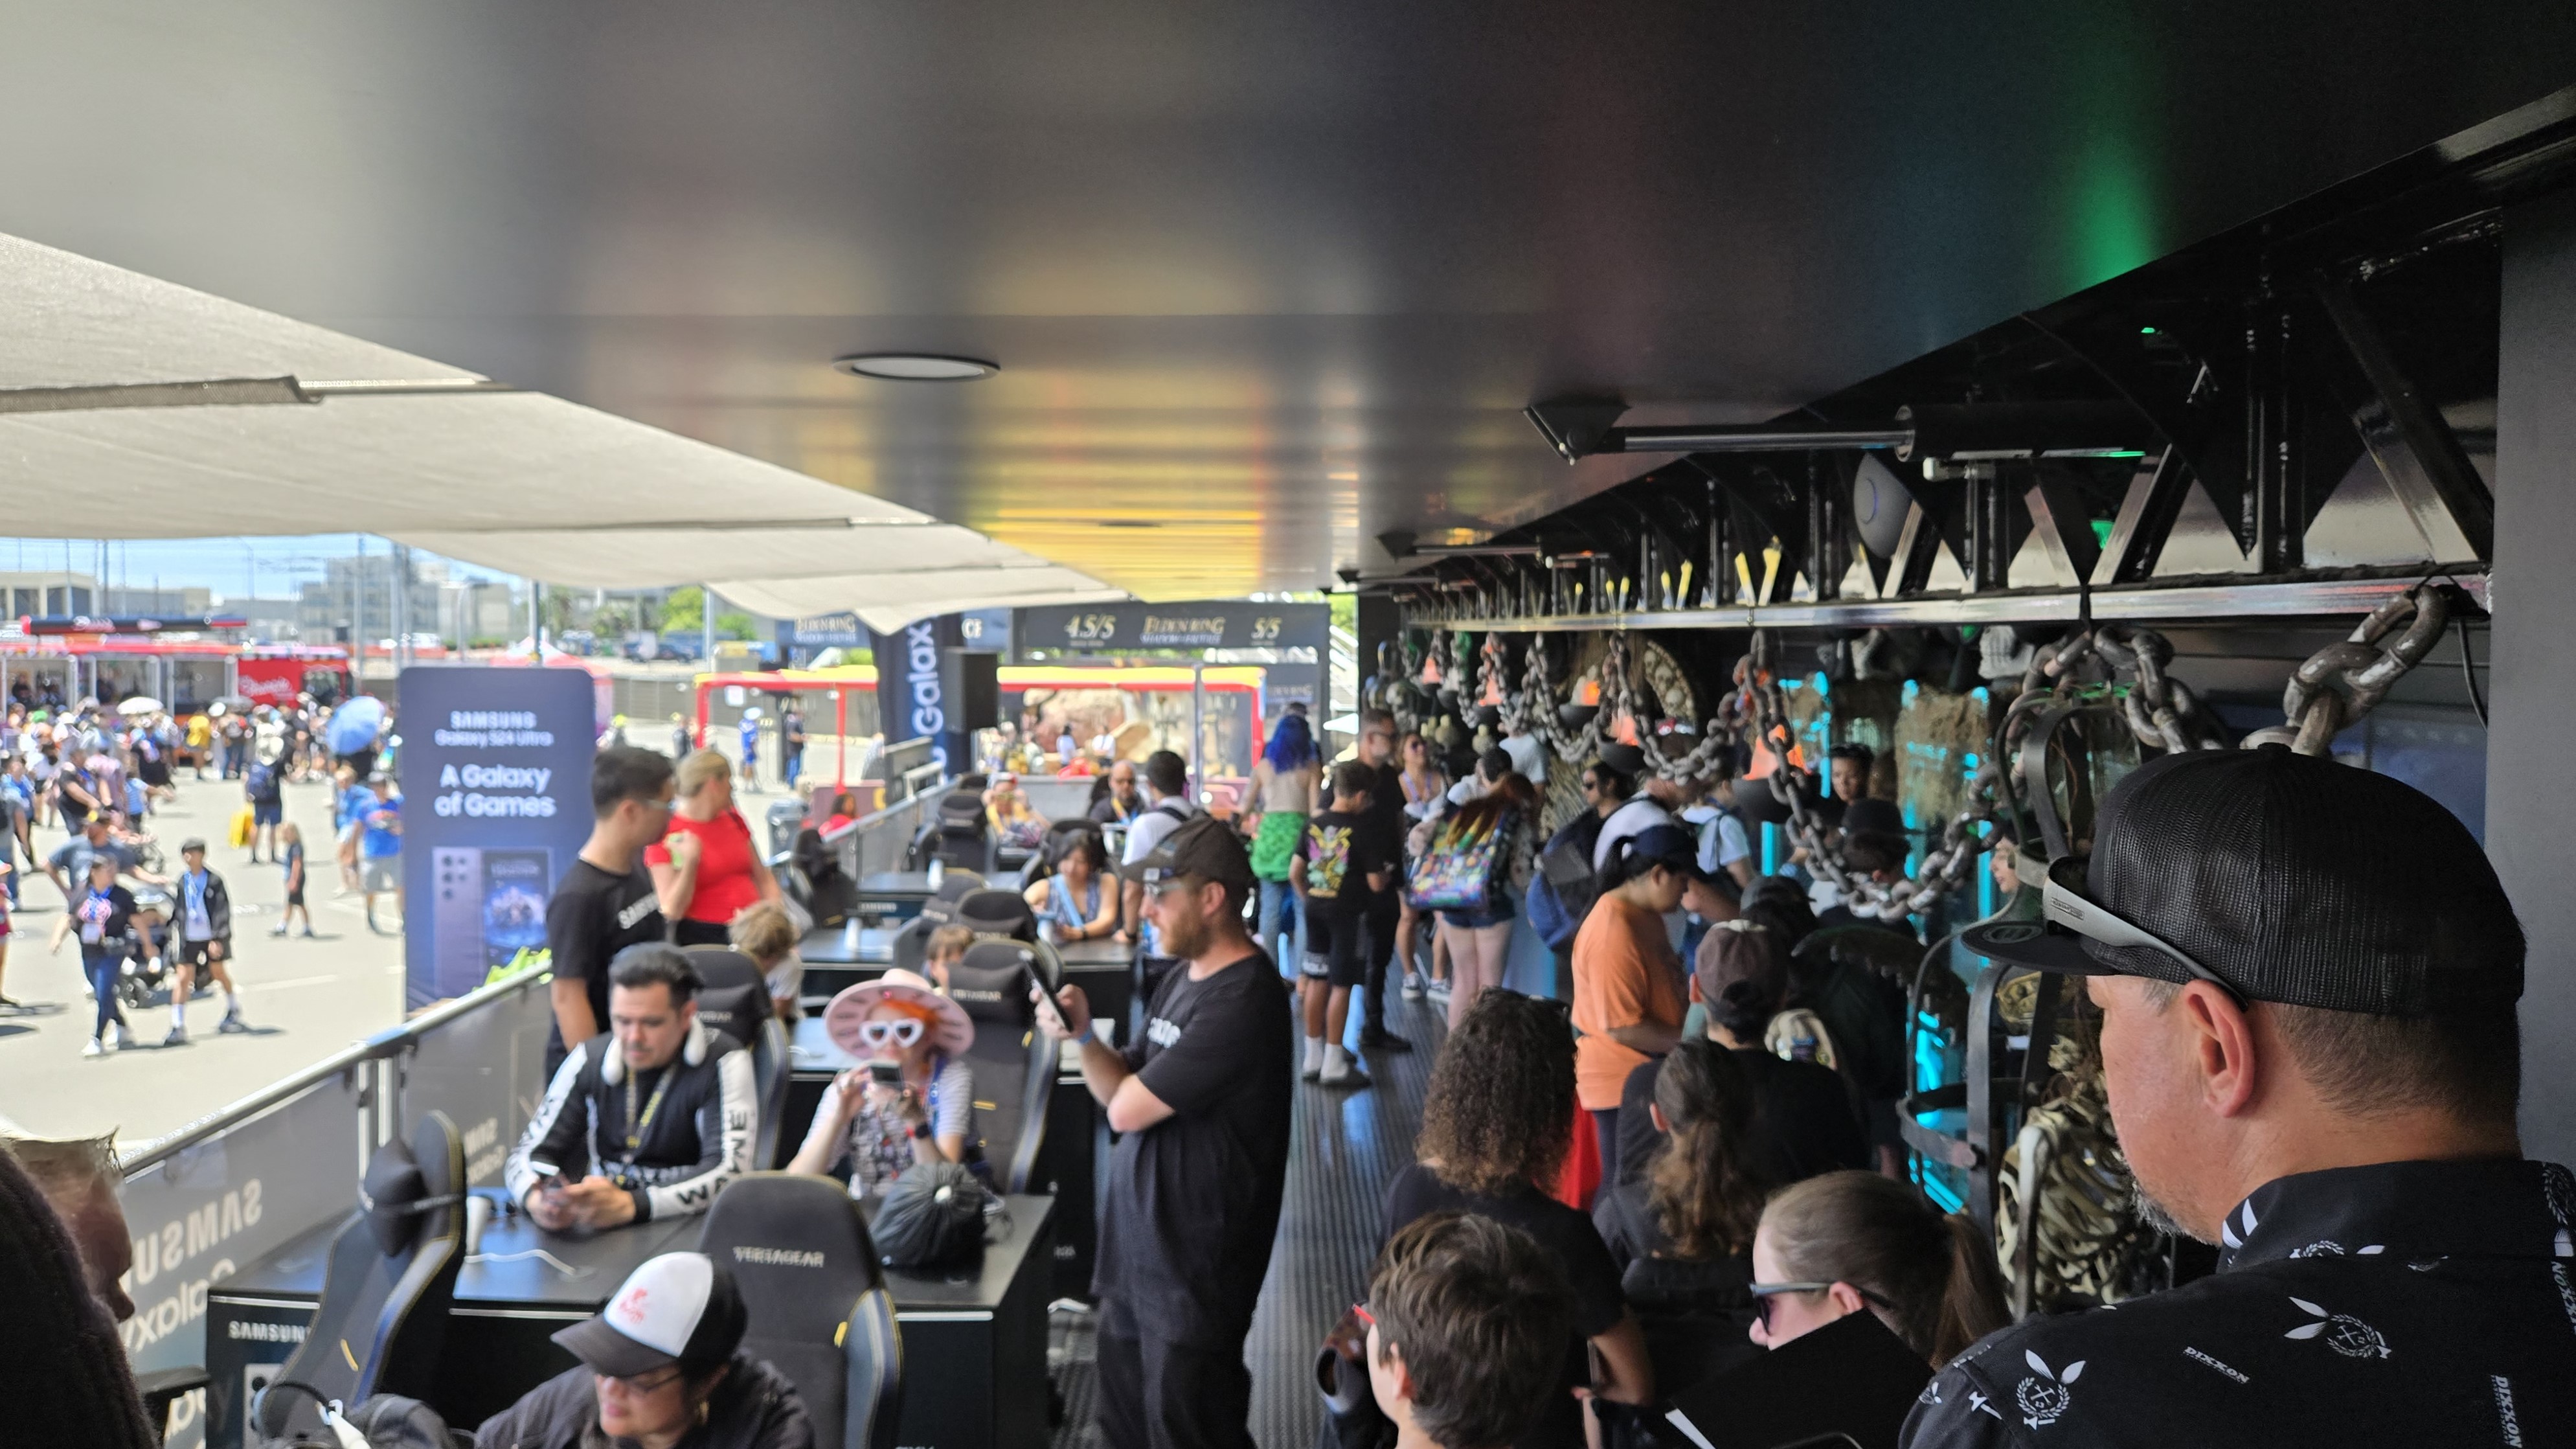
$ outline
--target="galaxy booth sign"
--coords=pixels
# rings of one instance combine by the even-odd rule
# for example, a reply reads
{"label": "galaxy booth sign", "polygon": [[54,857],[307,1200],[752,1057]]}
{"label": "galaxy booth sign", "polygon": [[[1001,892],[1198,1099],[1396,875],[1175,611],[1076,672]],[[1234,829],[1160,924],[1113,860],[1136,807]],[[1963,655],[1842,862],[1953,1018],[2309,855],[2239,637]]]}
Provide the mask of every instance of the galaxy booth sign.
{"label": "galaxy booth sign", "polygon": [[399,686],[404,833],[403,866],[407,895],[406,996],[411,1008],[470,993],[500,971],[529,965],[546,951],[545,908],[553,889],[574,862],[590,831],[589,778],[595,747],[593,690],[587,673],[578,670],[429,666],[404,669]]}

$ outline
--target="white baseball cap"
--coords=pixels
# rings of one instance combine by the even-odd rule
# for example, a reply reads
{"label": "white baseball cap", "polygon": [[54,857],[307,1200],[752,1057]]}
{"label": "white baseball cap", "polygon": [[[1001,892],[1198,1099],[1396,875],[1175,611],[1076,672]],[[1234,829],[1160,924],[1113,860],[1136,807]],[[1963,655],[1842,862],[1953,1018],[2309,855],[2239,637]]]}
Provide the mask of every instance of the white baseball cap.
{"label": "white baseball cap", "polygon": [[597,1373],[622,1378],[638,1376],[680,1361],[713,1364],[729,1358],[744,1334],[748,1316],[735,1282],[704,1253],[682,1252],[660,1255],[642,1264],[613,1295],[598,1316],[553,1334],[552,1338]]}

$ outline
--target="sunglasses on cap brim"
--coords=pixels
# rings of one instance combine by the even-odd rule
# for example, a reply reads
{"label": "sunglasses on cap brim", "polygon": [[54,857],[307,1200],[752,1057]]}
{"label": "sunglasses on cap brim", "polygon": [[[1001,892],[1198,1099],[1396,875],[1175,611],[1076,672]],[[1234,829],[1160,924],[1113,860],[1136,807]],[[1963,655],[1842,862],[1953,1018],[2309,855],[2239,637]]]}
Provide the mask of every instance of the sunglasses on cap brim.
{"label": "sunglasses on cap brim", "polygon": [[[2084,939],[2114,948],[2150,950],[2176,963],[2194,980],[2206,982],[2226,992],[2242,1008],[2247,998],[2230,983],[2195,958],[2090,898],[2085,889],[2085,861],[2075,857],[2062,857],[2051,862],[2041,882],[2044,919],[2050,924]],[[2089,974],[2116,974],[2096,965]]]}

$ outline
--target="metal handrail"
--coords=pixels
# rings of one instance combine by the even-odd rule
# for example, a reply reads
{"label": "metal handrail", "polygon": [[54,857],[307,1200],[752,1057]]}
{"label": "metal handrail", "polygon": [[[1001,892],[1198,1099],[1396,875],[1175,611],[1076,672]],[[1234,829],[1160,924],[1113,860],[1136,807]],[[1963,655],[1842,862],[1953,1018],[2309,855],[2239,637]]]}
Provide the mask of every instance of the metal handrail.
{"label": "metal handrail", "polygon": [[121,1173],[129,1177],[210,1139],[318,1085],[372,1061],[394,1058],[415,1047],[426,1032],[550,978],[550,972],[529,972],[487,985],[427,1010],[412,1019],[358,1043],[148,1143],[120,1159]]}

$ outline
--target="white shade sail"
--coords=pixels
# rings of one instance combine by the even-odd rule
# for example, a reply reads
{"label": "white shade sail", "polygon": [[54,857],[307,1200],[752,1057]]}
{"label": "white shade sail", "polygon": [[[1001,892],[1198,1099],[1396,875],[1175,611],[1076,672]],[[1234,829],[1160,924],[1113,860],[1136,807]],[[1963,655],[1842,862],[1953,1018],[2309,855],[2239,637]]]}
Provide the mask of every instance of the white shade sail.
{"label": "white shade sail", "polygon": [[[749,457],[539,393],[398,390],[472,384],[476,375],[14,238],[0,237],[0,494],[23,535],[156,537],[368,531],[486,567],[573,587],[636,588],[707,582],[743,606],[778,616],[859,609],[880,627],[960,607],[1120,598],[1118,590],[958,526]],[[27,389],[121,388],[253,378],[394,385],[396,390],[275,404],[50,408],[60,400]]]}

